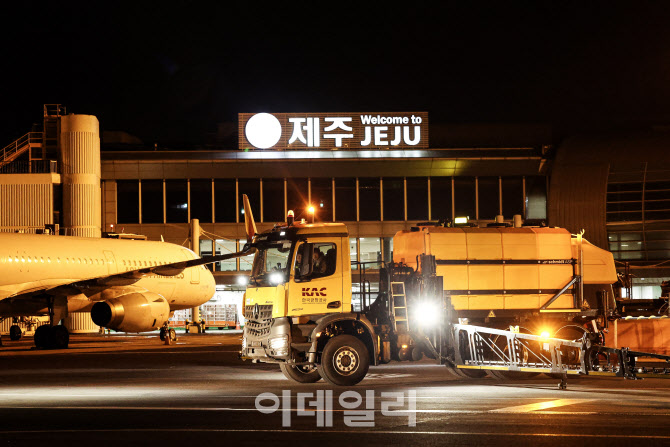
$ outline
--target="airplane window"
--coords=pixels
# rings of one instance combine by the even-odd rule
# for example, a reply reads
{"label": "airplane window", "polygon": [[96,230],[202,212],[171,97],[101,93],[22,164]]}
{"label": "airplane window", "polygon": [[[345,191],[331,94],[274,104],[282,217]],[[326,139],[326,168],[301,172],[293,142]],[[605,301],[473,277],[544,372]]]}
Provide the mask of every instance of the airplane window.
{"label": "airplane window", "polygon": [[31,258],[29,257],[28,256],[27,260],[30,264],[31,261]]}
{"label": "airplane window", "polygon": [[51,260],[49,256],[47,259],[47,263],[51,263]]}
{"label": "airplane window", "polygon": [[42,256],[40,259],[41,263],[44,263],[44,259]]}
{"label": "airplane window", "polygon": [[147,261],[144,261],[144,265],[146,268],[147,265]]}
{"label": "airplane window", "polygon": [[13,261],[11,257],[8,257],[8,261],[11,263]]}
{"label": "airplane window", "polygon": [[20,262],[25,263],[25,259],[22,255],[21,260],[22,261]]}
{"label": "airplane window", "polygon": [[78,264],[81,264],[81,258],[78,258],[77,261]]}

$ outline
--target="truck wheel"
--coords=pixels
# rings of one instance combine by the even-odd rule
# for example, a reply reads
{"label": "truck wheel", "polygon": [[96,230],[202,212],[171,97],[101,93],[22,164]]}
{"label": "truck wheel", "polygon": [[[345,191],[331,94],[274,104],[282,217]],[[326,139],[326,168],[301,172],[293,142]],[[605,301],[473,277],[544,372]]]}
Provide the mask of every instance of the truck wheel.
{"label": "truck wheel", "polygon": [[342,386],[351,386],[357,384],[364,378],[368,371],[369,365],[369,353],[364,343],[357,338],[351,335],[340,335],[331,339],[326,345],[323,351],[321,361],[317,368],[321,377],[330,384]]}
{"label": "truck wheel", "polygon": [[300,383],[314,383],[320,380],[321,377],[316,367],[312,365],[291,365],[284,363],[280,363],[280,368],[284,376],[290,380]]}

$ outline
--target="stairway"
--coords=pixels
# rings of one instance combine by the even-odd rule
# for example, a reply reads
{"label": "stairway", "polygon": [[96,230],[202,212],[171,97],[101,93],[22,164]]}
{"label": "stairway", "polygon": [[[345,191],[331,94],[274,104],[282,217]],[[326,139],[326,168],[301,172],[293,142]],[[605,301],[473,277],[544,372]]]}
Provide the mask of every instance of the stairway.
{"label": "stairway", "polygon": [[8,145],[1,150],[0,151],[0,169],[15,160],[23,154],[35,148],[42,148],[42,132],[29,132]]}
{"label": "stairway", "polygon": [[[24,135],[0,150],[0,172],[18,172],[23,173],[40,172],[40,160],[42,164],[57,160],[59,155],[59,125],[60,117],[66,114],[66,108],[59,104],[44,104],[44,112],[43,132],[30,132]],[[22,166],[7,166],[26,153],[25,161],[21,162]]]}

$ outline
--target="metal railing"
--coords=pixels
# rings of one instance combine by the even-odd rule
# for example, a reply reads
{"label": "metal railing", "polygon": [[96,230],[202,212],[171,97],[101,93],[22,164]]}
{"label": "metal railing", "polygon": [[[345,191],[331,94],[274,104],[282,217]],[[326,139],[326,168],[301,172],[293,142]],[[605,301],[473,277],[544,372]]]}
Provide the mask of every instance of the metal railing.
{"label": "metal railing", "polygon": [[0,151],[0,166],[11,161],[17,156],[31,147],[31,145],[42,145],[42,132],[29,132],[6,146]]}
{"label": "metal railing", "polygon": [[375,300],[379,292],[379,270],[385,266],[384,261],[364,261],[366,262],[351,261],[352,271],[352,310],[357,311],[366,311]]}
{"label": "metal railing", "polygon": [[30,173],[34,174],[49,173],[58,173],[58,163],[54,160],[36,160],[28,161],[20,160],[14,161],[3,165],[0,161],[0,174],[23,174]]}
{"label": "metal railing", "polygon": [[44,115],[45,117],[52,116],[62,116],[67,114],[66,109],[66,107],[60,104],[44,104],[43,111],[44,109]]}

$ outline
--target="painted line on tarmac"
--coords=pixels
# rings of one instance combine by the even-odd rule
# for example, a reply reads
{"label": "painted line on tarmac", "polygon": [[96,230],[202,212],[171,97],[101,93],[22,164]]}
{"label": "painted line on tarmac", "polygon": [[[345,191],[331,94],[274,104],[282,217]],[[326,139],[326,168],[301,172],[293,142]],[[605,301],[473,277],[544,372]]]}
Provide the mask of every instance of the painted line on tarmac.
{"label": "painted line on tarmac", "polygon": [[6,430],[0,431],[2,435],[21,434],[56,434],[79,433],[132,433],[171,432],[178,433],[182,432],[191,433],[270,433],[279,434],[283,433],[292,434],[298,433],[335,434],[368,434],[377,435],[381,434],[398,435],[422,435],[491,437],[552,438],[585,438],[608,439],[654,439],[669,440],[670,436],[664,435],[640,435],[618,434],[597,434],[581,433],[577,434],[557,433],[518,433],[496,432],[462,432],[454,431],[378,430],[331,430],[317,429],[313,430],[299,429],[231,429],[201,428],[174,428],[164,429],[153,427],[151,428],[130,428],[96,429],[14,430]]}
{"label": "painted line on tarmac", "polygon": [[[213,407],[209,408],[156,406],[147,407],[137,406],[83,406],[79,405],[65,406],[51,406],[47,405],[41,406],[24,406],[15,404],[11,406],[0,406],[0,411],[5,410],[17,410],[21,409],[38,410],[73,410],[80,411],[84,410],[89,411],[94,410],[103,411],[174,411],[195,412],[199,411],[206,412],[258,412],[258,408]],[[421,409],[411,410],[394,410],[386,411],[387,414],[393,413],[404,414],[412,413],[421,414],[487,414],[496,413],[496,410],[468,410],[446,409]],[[580,411],[569,412],[543,411],[535,411],[531,414],[544,415],[581,415],[614,414],[612,413],[604,413]],[[332,409],[322,410],[314,409],[309,411],[339,413],[349,411],[345,409]],[[656,416],[670,416],[670,413],[640,413],[641,415]],[[289,409],[277,409],[276,412],[282,412],[286,411],[296,413],[303,410],[295,408]],[[632,415],[636,413],[624,413],[630,415]],[[382,410],[373,410],[378,413]]]}
{"label": "painted line on tarmac", "polygon": [[550,410],[559,407],[584,403],[587,402],[592,402],[596,399],[556,399],[558,400],[553,400],[529,404],[502,408],[489,411],[492,413],[521,413],[536,412],[540,410]]}

